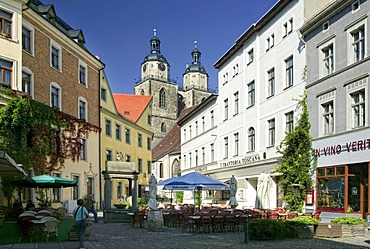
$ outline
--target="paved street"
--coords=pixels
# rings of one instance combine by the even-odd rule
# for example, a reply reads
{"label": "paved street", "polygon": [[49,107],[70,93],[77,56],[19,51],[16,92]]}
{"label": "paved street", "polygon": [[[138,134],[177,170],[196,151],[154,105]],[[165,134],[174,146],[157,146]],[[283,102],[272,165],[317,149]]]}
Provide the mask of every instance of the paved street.
{"label": "paved street", "polygon": [[[165,227],[162,232],[151,232],[144,228],[132,228],[130,224],[112,223],[107,224],[99,223],[88,228],[87,231],[91,234],[85,244],[86,248],[91,249],[117,249],[146,248],[167,249],[171,248],[175,249],[182,248],[241,248],[261,249],[272,248],[300,248],[304,249],[313,248],[317,249],[320,248],[326,249],[335,248],[351,249],[370,248],[370,233],[366,232],[366,237],[352,237],[332,239],[299,239],[275,241],[262,241],[250,240],[248,244],[244,243],[244,232],[230,233],[219,233],[203,234],[183,233],[180,228],[169,228]],[[78,242],[63,242],[61,243],[44,243],[22,244],[0,246],[0,249],[69,249],[74,249],[78,248]]]}

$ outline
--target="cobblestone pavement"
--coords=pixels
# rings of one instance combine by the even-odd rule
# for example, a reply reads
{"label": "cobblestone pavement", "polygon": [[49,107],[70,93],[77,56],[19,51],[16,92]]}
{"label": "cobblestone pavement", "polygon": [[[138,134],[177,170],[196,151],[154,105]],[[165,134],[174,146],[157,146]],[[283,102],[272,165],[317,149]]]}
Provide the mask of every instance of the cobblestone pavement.
{"label": "cobblestone pavement", "polygon": [[[166,249],[195,248],[199,249],[204,248],[210,248],[214,249],[221,248],[244,248],[253,249],[298,248],[307,249],[312,248],[319,249],[327,249],[336,248],[351,249],[370,248],[370,233],[366,232],[366,237],[328,238],[298,239],[293,239],[277,241],[267,241],[249,240],[247,244],[244,243],[244,232],[206,233],[197,234],[184,232],[179,228],[170,228],[164,227],[161,232],[152,232],[145,228],[132,228],[130,224],[115,223],[103,224],[97,223],[87,229],[87,232],[91,234],[85,243],[86,249],[116,249],[147,248]],[[0,246],[0,249],[27,249],[31,248],[46,249],[74,249],[78,248],[78,242],[63,242],[61,243],[43,243],[19,244]]]}

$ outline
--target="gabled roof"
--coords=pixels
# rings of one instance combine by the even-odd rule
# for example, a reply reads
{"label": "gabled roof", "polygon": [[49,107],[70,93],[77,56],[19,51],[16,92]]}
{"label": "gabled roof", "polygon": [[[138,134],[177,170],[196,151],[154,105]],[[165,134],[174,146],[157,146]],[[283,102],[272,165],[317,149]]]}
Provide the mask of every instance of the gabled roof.
{"label": "gabled roof", "polygon": [[149,104],[152,98],[152,96],[137,95],[129,94],[112,94],[119,114],[135,123],[136,123]]}
{"label": "gabled roof", "polygon": [[[161,158],[166,155],[170,154],[179,153],[181,152],[181,127],[177,124],[175,124],[172,128],[158,144],[153,148],[152,153],[152,160],[155,161]],[[197,105],[189,108],[184,109],[180,112],[179,119],[180,119],[185,116],[193,110]]]}

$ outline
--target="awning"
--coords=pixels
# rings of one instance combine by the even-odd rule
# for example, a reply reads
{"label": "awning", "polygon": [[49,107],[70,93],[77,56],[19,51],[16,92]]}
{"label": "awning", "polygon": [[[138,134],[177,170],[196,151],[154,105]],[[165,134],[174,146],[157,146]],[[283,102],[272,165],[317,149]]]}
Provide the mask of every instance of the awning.
{"label": "awning", "polygon": [[25,176],[26,174],[22,168],[5,152],[4,151],[0,151],[0,177],[3,176]]}

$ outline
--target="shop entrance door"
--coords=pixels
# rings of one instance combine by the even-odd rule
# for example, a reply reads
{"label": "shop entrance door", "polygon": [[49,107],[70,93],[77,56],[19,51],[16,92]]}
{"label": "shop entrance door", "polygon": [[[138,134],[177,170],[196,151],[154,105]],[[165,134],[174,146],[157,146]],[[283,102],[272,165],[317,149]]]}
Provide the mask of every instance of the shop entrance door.
{"label": "shop entrance door", "polygon": [[368,202],[369,198],[368,197],[369,193],[368,188],[369,187],[368,180],[368,165],[369,164],[365,163],[358,164],[348,165],[348,199],[347,212],[356,212],[361,213],[363,218],[367,218],[368,211],[369,205],[368,207]]}

